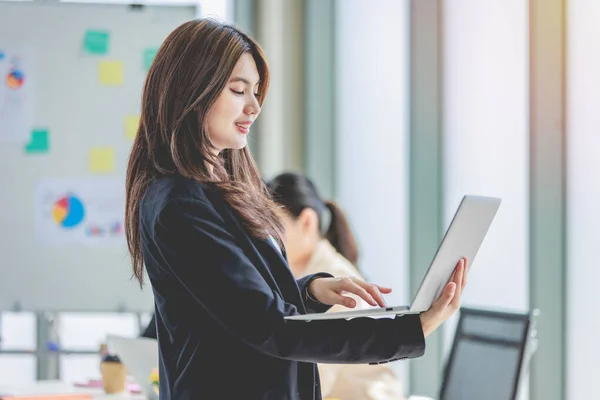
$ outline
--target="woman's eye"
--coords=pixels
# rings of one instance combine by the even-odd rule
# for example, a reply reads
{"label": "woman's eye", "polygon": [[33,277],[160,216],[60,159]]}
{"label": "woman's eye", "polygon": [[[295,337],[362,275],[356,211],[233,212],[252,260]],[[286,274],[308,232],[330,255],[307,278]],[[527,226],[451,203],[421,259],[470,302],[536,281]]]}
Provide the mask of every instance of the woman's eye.
{"label": "woman's eye", "polygon": [[231,89],[233,93],[237,94],[238,95],[242,95],[245,93],[242,91],[238,91]]}

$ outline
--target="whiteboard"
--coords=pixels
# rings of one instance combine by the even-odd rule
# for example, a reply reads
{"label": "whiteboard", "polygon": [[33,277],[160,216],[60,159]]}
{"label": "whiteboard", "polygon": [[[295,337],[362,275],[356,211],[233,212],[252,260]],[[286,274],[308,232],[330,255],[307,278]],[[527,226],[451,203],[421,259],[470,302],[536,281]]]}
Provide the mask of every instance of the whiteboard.
{"label": "whiteboard", "polygon": [[[83,189],[95,204],[88,207],[87,219],[92,212],[98,218],[111,212],[124,214],[124,179],[127,161],[132,142],[124,133],[125,116],[139,114],[141,92],[146,72],[142,55],[147,48],[158,47],[167,35],[181,23],[196,18],[196,7],[146,7],[135,9],[125,5],[17,2],[0,2],[0,51],[7,50],[29,54],[28,78],[33,130],[43,128],[49,131],[48,150],[36,153],[26,152],[27,143],[22,140],[0,141],[0,310],[63,311],[148,311],[153,308],[153,296],[148,282],[142,291],[136,281],[131,278],[131,265],[124,238],[115,227],[111,240],[88,241],[83,235],[78,242],[67,235],[52,235],[51,226],[47,232],[40,228],[40,221],[55,211],[40,210],[40,201],[52,202],[59,192],[75,182],[97,183],[101,186]],[[83,39],[89,29],[109,32],[109,48],[106,54],[89,54],[84,50]],[[99,63],[106,60],[121,62],[124,82],[116,86],[103,86],[99,79]],[[113,153],[114,169],[104,165],[110,157],[91,162],[91,149],[108,149]],[[95,234],[92,228],[86,228],[90,238]],[[90,163],[96,163],[97,172],[93,172]],[[111,202],[112,209],[106,209],[106,202]]]}

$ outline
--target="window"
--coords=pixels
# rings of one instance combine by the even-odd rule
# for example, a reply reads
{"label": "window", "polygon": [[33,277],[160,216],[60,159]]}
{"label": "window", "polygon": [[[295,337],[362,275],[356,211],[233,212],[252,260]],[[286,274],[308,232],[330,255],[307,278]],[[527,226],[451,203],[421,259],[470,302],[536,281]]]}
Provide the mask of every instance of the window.
{"label": "window", "polygon": [[[341,0],[336,3],[336,101],[336,168],[337,196],[356,236],[361,253],[359,262],[361,271],[370,282],[393,285],[394,291],[386,297],[389,304],[407,304],[409,300],[408,263],[408,129],[408,72],[409,60],[408,33],[409,2],[393,0],[380,1],[370,7],[362,0]],[[405,364],[394,364],[404,382],[408,382]]]}
{"label": "window", "polygon": [[4,354],[0,353],[0,387],[8,385],[17,385],[30,383],[36,381],[36,356],[30,355]]}
{"label": "window", "polygon": [[[529,149],[528,88],[528,18],[527,3],[520,0],[478,1],[446,0],[444,8],[444,86],[444,155],[445,223],[447,227],[464,193],[502,197],[501,206],[469,274],[469,285],[463,299],[463,304],[479,307],[495,307],[522,310],[528,308],[528,207],[529,201],[528,178]],[[448,350],[455,327],[454,320],[447,324],[445,349]]]}
{"label": "window", "polygon": [[86,350],[95,351],[99,350],[101,344],[105,342],[106,334],[112,334],[126,336],[137,336],[139,333],[139,326],[137,317],[133,314],[85,313],[64,313],[60,315],[58,328],[61,348],[71,350]]}
{"label": "window", "polygon": [[580,399],[598,392],[598,359],[600,355],[600,321],[596,316],[594,295],[597,291],[597,283],[600,279],[600,271],[597,266],[598,262],[597,249],[600,242],[600,187],[598,183],[600,179],[600,115],[598,108],[600,101],[600,43],[596,40],[600,34],[600,2],[593,0],[570,0],[568,4],[567,61],[567,183],[567,308],[567,349],[566,353],[567,369],[567,399]]}
{"label": "window", "polygon": [[21,312],[17,313],[11,312],[2,312],[0,315],[0,345],[2,350],[23,350],[30,351],[36,349],[36,323],[35,314],[28,312]]}

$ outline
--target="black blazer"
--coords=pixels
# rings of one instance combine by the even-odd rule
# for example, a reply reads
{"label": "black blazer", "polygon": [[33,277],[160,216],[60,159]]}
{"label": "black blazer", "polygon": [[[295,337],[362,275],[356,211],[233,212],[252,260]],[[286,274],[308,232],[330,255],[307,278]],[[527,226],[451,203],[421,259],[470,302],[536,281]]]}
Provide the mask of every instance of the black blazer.
{"label": "black blazer", "polygon": [[143,337],[148,338],[157,339],[156,325],[156,321],[155,314],[153,314],[150,321],[140,336]]}
{"label": "black blazer", "polygon": [[364,318],[308,322],[284,320],[284,316],[326,311],[329,307],[312,301],[306,297],[306,288],[313,275],[295,281],[284,254],[269,241],[251,237],[243,227],[240,220],[214,187],[179,177],[166,177],[153,182],[141,202],[140,222],[143,252],[147,272],[153,289],[159,349],[160,398],[182,400],[215,399],[273,400],[321,398],[318,374],[315,363],[379,363],[421,356],[424,352],[425,344],[419,316],[411,315],[393,319],[376,319]]}

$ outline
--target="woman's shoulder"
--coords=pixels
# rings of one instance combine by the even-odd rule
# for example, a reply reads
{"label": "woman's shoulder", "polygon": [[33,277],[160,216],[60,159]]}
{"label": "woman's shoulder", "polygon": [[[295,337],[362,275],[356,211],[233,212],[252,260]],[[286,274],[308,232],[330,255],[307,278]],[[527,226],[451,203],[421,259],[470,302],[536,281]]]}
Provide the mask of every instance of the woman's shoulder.
{"label": "woman's shoulder", "polygon": [[176,175],[170,175],[158,178],[151,182],[146,191],[144,196],[145,200],[159,200],[165,203],[176,200],[188,200],[192,199],[199,200],[211,200],[219,190],[207,183],[195,181],[195,180]]}
{"label": "woman's shoulder", "polygon": [[360,273],[352,264],[352,263],[340,254],[336,250],[325,238],[319,244],[312,257],[307,268],[307,273],[326,272],[338,277],[343,276],[351,276],[363,279]]}
{"label": "woman's shoulder", "polygon": [[167,205],[197,202],[209,206],[213,206],[214,202],[219,200],[219,195],[218,190],[209,184],[174,175],[157,178],[150,183],[145,192],[141,204],[141,212],[151,217],[157,217]]}

